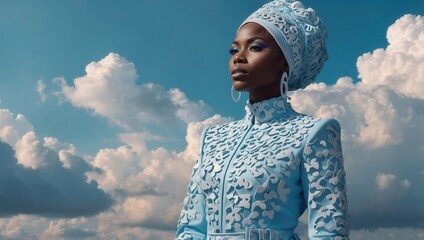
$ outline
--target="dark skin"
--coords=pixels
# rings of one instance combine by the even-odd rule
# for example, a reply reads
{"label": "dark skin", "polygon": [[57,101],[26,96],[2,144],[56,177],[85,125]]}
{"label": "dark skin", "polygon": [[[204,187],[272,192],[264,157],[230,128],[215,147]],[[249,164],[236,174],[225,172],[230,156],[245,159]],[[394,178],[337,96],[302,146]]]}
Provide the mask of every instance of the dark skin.
{"label": "dark skin", "polygon": [[273,37],[267,30],[257,23],[247,23],[240,28],[236,35],[230,51],[231,57],[229,61],[229,68],[235,91],[249,91],[249,102],[253,103],[280,96],[280,85],[281,77],[284,72],[288,72],[288,64],[280,48]]}

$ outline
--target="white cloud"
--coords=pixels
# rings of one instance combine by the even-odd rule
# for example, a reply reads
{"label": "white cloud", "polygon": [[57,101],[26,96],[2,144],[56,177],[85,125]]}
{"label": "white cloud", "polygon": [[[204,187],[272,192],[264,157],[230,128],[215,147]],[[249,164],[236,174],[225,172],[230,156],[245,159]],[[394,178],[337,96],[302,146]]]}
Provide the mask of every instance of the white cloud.
{"label": "white cloud", "polygon": [[361,83],[353,84],[351,78],[344,77],[339,79],[335,85],[328,86],[323,83],[311,85],[304,90],[296,91],[293,95],[292,105],[299,111],[322,117],[333,117],[338,119],[344,123],[345,136],[349,142],[360,144],[367,148],[377,148],[391,144],[391,145],[399,143],[403,137],[402,129],[397,127],[404,121],[408,121],[407,117],[411,114],[410,111],[415,111],[419,108],[419,104],[411,102],[410,106],[404,109],[400,109],[395,106],[396,102],[392,102],[392,98],[398,98],[401,104],[409,104],[408,99],[404,99],[389,89],[383,86],[371,86]]}
{"label": "white cloud", "polygon": [[393,187],[394,183],[396,180],[396,176],[392,174],[383,174],[381,173],[377,175],[376,179],[376,183],[378,187],[379,190],[384,191],[390,188],[391,187]]}
{"label": "white cloud", "polygon": [[7,109],[0,109],[0,140],[5,142],[12,146],[14,146],[19,139],[25,134],[29,131],[33,131],[33,127],[28,121],[22,114],[17,114],[15,118],[14,114]]}
{"label": "white cloud", "polygon": [[15,148],[16,157],[19,163],[25,167],[35,169],[43,165],[46,165],[47,158],[41,155],[44,153],[42,145],[38,139],[33,131],[27,133],[16,143]]}
{"label": "white cloud", "polygon": [[77,152],[76,148],[73,144],[65,143],[61,143],[57,138],[49,137],[44,137],[43,140],[43,147],[50,150],[54,151],[58,153],[59,159],[62,163],[64,168],[73,169],[79,168],[79,170],[83,172],[89,170],[90,168],[89,164],[83,159],[79,157],[77,157]]}
{"label": "white cloud", "polygon": [[424,99],[424,67],[424,19],[422,16],[406,15],[399,19],[392,25],[388,28],[387,37],[389,44],[386,49],[377,49],[372,53],[368,53],[358,58],[357,65],[359,72],[359,76],[364,84],[375,85],[383,85],[395,91],[414,98]]}
{"label": "white cloud", "polygon": [[186,123],[195,122],[206,118],[209,111],[209,107],[202,101],[197,102],[197,103],[190,101],[182,91],[176,88],[168,90],[169,95],[172,102],[177,108],[175,114],[178,118],[182,120]]}
{"label": "white cloud", "polygon": [[43,80],[38,80],[36,85],[36,89],[39,95],[42,102],[45,102],[46,101],[48,97],[45,91],[46,91],[46,85]]}
{"label": "white cloud", "polygon": [[73,86],[67,85],[65,80],[59,78],[55,80],[60,86],[62,95],[75,106],[92,110],[96,114],[102,115],[118,125],[127,129],[134,130],[141,129],[147,125],[159,126],[164,129],[171,129],[177,126],[181,127],[192,121],[198,121],[204,119],[211,109],[202,101],[194,102],[189,100],[182,91],[176,88],[168,90],[157,84],[151,83],[136,84],[137,72],[134,64],[115,53],[111,53],[97,62],[92,62],[86,66],[86,75],[75,79]]}
{"label": "white cloud", "polygon": [[61,143],[57,138],[49,137],[44,137],[43,140],[43,146],[49,149],[56,151],[56,152],[65,151],[70,153],[76,155],[77,153],[75,146],[73,144],[65,143]]}

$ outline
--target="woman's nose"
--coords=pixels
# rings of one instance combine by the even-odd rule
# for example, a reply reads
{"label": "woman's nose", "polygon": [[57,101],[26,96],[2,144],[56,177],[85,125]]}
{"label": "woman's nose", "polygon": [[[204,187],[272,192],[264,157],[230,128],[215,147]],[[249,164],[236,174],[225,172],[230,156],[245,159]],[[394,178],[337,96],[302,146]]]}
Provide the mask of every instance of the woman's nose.
{"label": "woman's nose", "polygon": [[246,63],[246,59],[242,52],[239,52],[235,54],[233,60],[234,64],[239,63]]}

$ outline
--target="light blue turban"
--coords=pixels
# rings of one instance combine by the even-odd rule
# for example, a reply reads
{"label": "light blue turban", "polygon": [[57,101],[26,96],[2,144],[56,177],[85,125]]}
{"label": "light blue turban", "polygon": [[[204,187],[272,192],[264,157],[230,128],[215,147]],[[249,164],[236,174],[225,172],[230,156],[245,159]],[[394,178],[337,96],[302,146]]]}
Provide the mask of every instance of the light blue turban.
{"label": "light blue turban", "polygon": [[327,33],[323,23],[312,8],[305,8],[301,2],[293,0],[275,0],[266,4],[249,16],[241,25],[239,29],[245,24],[251,22],[257,23],[264,27],[275,39],[282,51],[288,63],[289,69],[289,77],[288,88],[290,91],[305,87],[314,81],[315,78],[322,68],[328,57],[326,49],[326,43]]}

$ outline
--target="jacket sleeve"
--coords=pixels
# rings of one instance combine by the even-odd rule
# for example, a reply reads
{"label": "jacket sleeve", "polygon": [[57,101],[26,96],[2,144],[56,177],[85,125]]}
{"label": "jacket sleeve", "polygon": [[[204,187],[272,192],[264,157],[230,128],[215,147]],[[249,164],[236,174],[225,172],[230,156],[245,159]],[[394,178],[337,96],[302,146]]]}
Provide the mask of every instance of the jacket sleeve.
{"label": "jacket sleeve", "polygon": [[200,179],[201,181],[200,171],[202,162],[204,138],[207,130],[206,127],[202,134],[200,145],[199,157],[198,158],[193,169],[190,182],[189,183],[186,196],[184,200],[184,204],[180,215],[177,228],[176,239],[181,240],[202,240],[206,239],[207,231],[207,226],[205,210],[205,198],[200,188]]}
{"label": "jacket sleeve", "polygon": [[308,210],[308,233],[310,239],[321,239],[332,240],[330,239],[344,240],[349,239],[349,232],[347,222],[348,215],[347,208],[345,173],[343,162],[339,123],[333,119],[323,119],[317,123],[315,130],[311,134],[304,147],[303,154],[303,163],[301,169],[301,177],[304,195]]}

